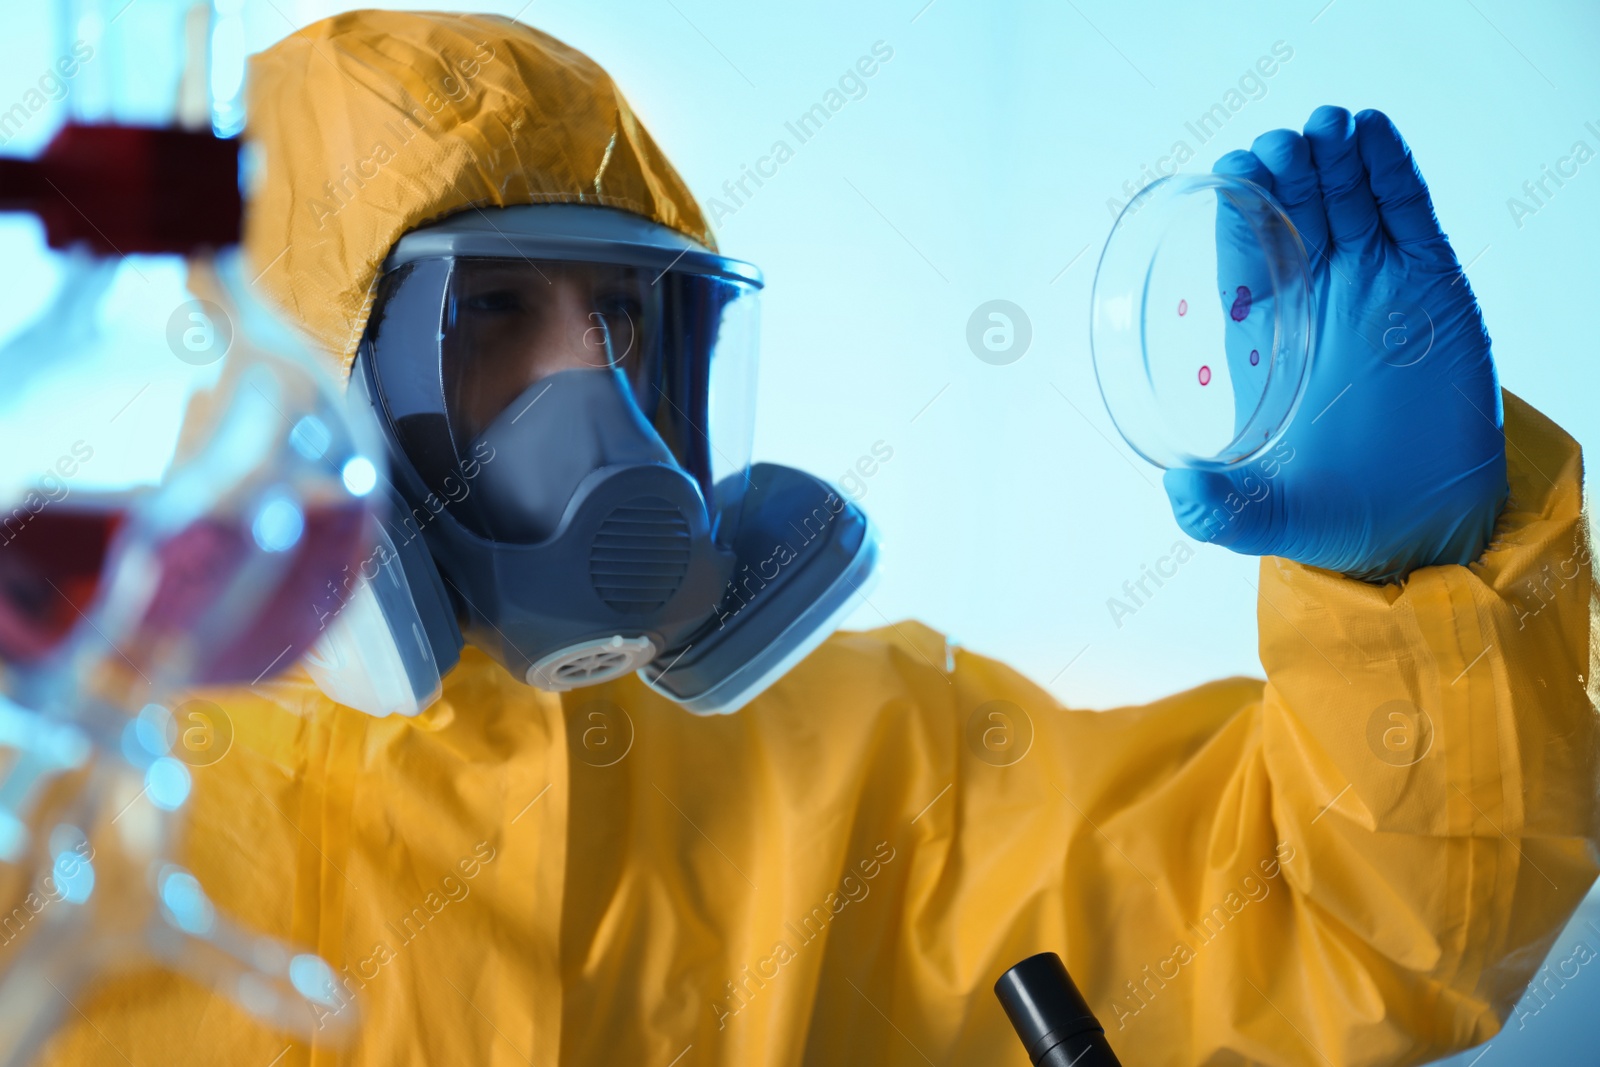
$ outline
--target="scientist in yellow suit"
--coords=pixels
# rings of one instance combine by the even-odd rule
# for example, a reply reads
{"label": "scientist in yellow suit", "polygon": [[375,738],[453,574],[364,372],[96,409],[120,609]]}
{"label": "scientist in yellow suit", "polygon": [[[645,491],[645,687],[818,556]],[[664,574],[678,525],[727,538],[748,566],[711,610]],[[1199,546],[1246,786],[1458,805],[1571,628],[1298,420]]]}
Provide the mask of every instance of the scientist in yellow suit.
{"label": "scientist in yellow suit", "polygon": [[[1064,708],[1029,680],[910,621],[869,633],[830,633],[876,558],[868,526],[853,504],[802,472],[747,461],[757,270],[718,253],[703,214],[612,81],[585,55],[503,18],[361,11],[311,25],[255,60],[250,133],[259,154],[246,246],[267,296],[310,334],[383,427],[395,507],[317,654],[284,684],[208,695],[233,723],[228,755],[198,772],[186,862],[231,915],[318,952],[336,971],[325,1011],[361,1013],[354,1046],[303,1045],[259,1026],[224,998],[163,974],[109,983],[52,1045],[53,1063],[875,1065],[1025,1063],[990,987],[1005,968],[1036,951],[1059,951],[1125,1064],[1411,1065],[1494,1036],[1596,872],[1596,728],[1591,698],[1591,576],[1577,445],[1554,424],[1498,387],[1482,320],[1403,141],[1381,113],[1319,109],[1303,134],[1278,130],[1217,165],[1275,192],[1307,244],[1322,317],[1308,409],[1332,403],[1242,474],[1167,474],[1177,520],[1195,538],[1258,556],[1261,679],[1225,678],[1149,705],[1096,712]],[[1380,360],[1359,329],[1398,301],[1430,309],[1437,337],[1421,362]]]}

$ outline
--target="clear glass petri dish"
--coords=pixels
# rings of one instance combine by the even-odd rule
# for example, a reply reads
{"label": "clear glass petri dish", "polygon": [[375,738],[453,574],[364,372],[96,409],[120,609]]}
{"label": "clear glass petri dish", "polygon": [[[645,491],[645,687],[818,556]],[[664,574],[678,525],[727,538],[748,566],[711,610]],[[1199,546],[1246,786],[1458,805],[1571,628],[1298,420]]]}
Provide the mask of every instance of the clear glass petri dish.
{"label": "clear glass petri dish", "polygon": [[1209,174],[1160,178],[1137,194],[1118,216],[1100,258],[1092,288],[1091,351],[1100,392],[1118,432],[1137,453],[1158,467],[1226,470],[1242,466],[1272,447],[1291,423],[1310,375],[1313,309],[1306,252],[1293,223],[1267,191],[1244,179]]}

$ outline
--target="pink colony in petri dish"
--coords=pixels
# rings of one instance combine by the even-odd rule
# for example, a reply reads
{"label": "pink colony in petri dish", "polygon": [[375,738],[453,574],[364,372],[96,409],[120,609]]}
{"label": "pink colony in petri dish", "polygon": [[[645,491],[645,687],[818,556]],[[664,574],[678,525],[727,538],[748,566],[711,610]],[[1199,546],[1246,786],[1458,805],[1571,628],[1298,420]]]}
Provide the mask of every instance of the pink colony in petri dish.
{"label": "pink colony in petri dish", "polygon": [[1252,297],[1249,288],[1241,285],[1237,287],[1235,300],[1230,311],[1230,316],[1234,322],[1242,322],[1248,317],[1252,306]]}
{"label": "pink colony in petri dish", "polygon": [[1209,384],[1212,378],[1212,374],[1209,366],[1204,365],[1199,369],[1198,379],[1201,386],[1205,386]]}
{"label": "pink colony in petri dish", "polygon": [[1178,305],[1177,312],[1180,317],[1186,315],[1188,308],[1186,299],[1180,299]]}

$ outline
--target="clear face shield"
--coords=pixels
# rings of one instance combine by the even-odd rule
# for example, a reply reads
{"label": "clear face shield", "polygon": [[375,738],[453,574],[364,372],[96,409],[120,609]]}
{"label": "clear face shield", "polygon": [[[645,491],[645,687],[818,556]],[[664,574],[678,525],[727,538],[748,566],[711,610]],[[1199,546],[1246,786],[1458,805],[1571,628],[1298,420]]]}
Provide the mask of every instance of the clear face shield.
{"label": "clear face shield", "polygon": [[[386,278],[379,300],[385,310],[422,301],[441,310],[434,344],[386,345],[375,352],[376,377],[405,451],[428,489],[471,531],[494,542],[532,544],[554,536],[576,487],[596,469],[625,464],[676,465],[694,480],[721,544],[730,542],[748,472],[753,424],[758,313],[756,285],[724,277],[642,266],[462,256],[403,266]],[[540,479],[517,479],[488,469],[511,446],[520,464],[540,467]],[[481,473],[500,493],[472,492]]]}

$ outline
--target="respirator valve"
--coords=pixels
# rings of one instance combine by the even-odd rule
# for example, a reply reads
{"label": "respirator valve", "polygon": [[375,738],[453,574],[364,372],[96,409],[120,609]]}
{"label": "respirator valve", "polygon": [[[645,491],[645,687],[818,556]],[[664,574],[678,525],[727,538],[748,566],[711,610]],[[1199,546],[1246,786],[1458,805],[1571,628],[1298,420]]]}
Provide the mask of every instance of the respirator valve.
{"label": "respirator valve", "polygon": [[572,645],[544,657],[530,666],[526,674],[527,684],[543,690],[560,693],[574,688],[603,683],[638,670],[657,657],[658,649],[648,637],[628,637],[615,635]]}

